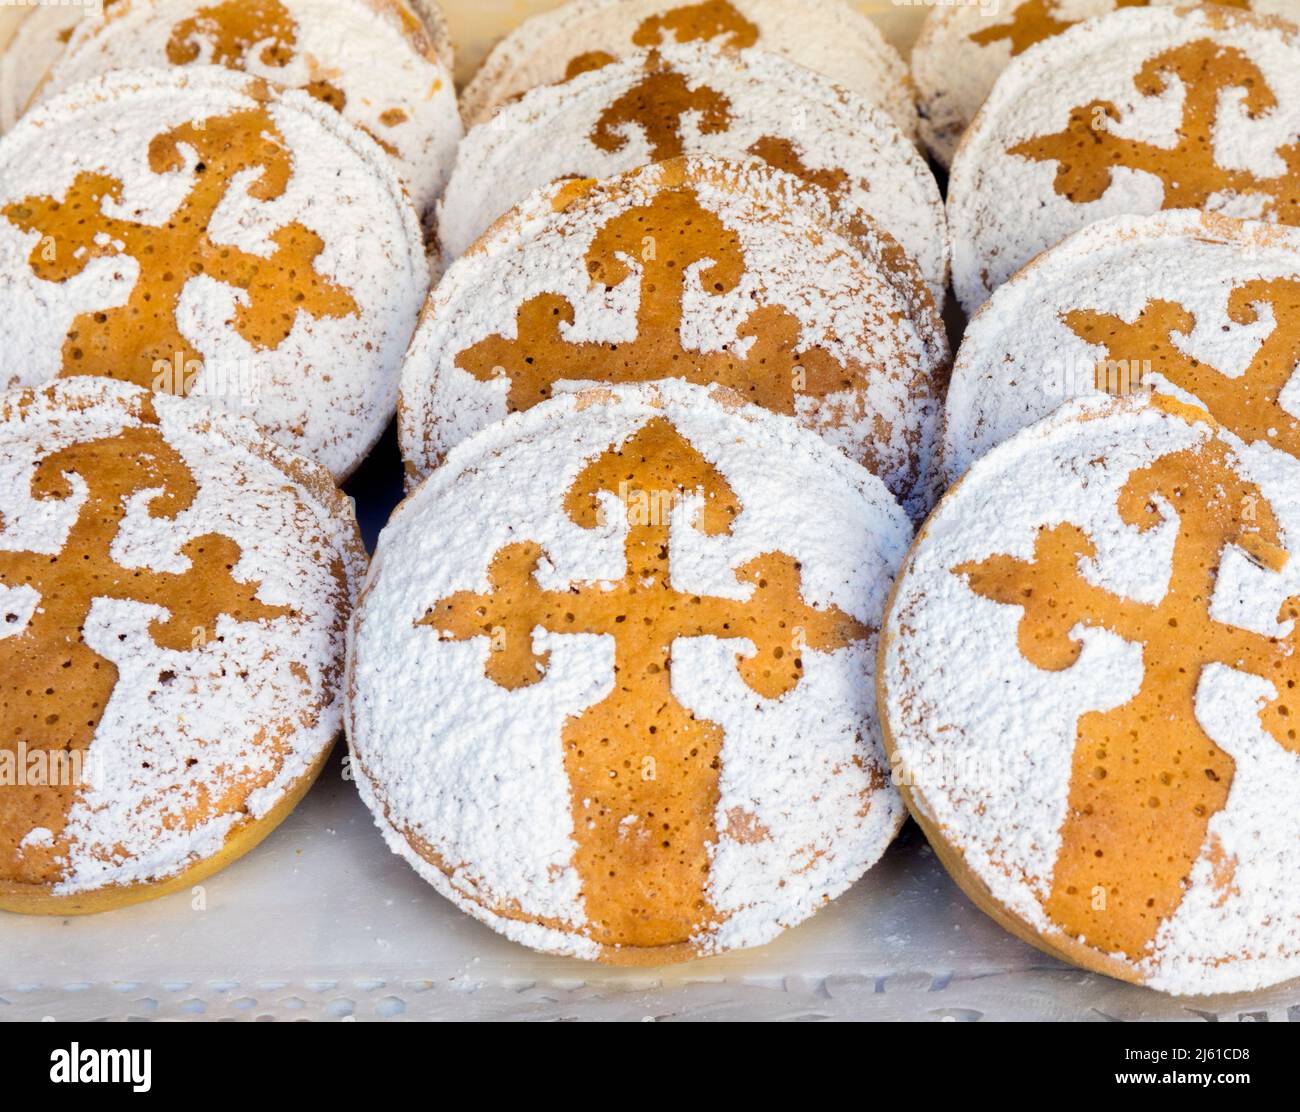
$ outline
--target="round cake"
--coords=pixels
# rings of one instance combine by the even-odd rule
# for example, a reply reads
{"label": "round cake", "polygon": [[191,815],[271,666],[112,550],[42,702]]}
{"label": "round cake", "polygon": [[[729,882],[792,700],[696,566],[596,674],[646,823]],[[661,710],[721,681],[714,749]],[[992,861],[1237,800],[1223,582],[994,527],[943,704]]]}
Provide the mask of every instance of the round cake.
{"label": "round cake", "polygon": [[428,270],[417,215],[382,150],[332,110],[299,90],[276,94],[265,81],[215,67],[114,73],[81,86],[29,112],[0,144],[0,315],[7,325],[0,360],[0,387],[31,385],[73,375],[106,375],[251,415],[278,443],[307,454],[343,478],[366,456],[395,413],[398,369],[427,290]]}
{"label": "round cake", "polygon": [[388,843],[446,898],[496,930],[534,949],[623,964],[659,964],[765,943],[847,889],[878,859],[900,828],[904,814],[880,749],[870,673],[883,604],[912,532],[907,517],[878,480],[807,431],[725,392],[670,381],[567,395],[495,425],[464,444],[399,508],[383,535],[349,637],[347,722],[357,783]]}
{"label": "round cake", "polygon": [[606,182],[564,181],[534,195],[503,220],[449,271],[429,301],[403,367],[399,427],[404,458],[413,481],[426,475],[455,443],[507,415],[584,384],[650,381],[670,377],[732,388],[756,404],[792,416],[874,471],[920,518],[926,507],[924,486],[949,359],[946,337],[925,281],[893,239],[859,217],[849,229],[826,193],[767,166],[688,158],[653,165]]}
{"label": "round cake", "polygon": [[430,210],[446,183],[463,131],[450,69],[441,59],[424,25],[401,0],[127,0],[80,24],[38,95],[45,98],[113,70],[215,64],[261,77],[279,86],[302,89],[372,136],[391,156],[418,209]]}
{"label": "round cake", "polygon": [[1005,70],[965,137],[953,161],[948,196],[954,290],[971,315],[999,285],[1041,252],[1088,224],[1106,217],[1189,207],[1277,223],[1300,224],[1300,31],[1282,20],[1211,6],[1191,9],[1143,8],[1120,11],[1082,24],[1028,49]]}
{"label": "round cake", "polygon": [[1201,410],[1160,395],[1076,400],[992,450],[949,492],[922,531],[901,574],[880,642],[880,705],[892,767],[914,814],[952,875],[979,906],[1020,937],[1082,967],[1180,995],[1252,991],[1300,976],[1300,899],[1292,884],[1300,863],[1300,754],[1292,705],[1300,675],[1300,559],[1300,462],[1263,444],[1245,445]]}
{"label": "round cake", "polygon": [[849,89],[886,111],[910,140],[917,137],[917,117],[912,85],[905,63],[868,17],[839,0],[575,0],[525,21],[497,45],[461,96],[462,111],[468,126],[481,123],[503,105],[536,86],[557,83],[609,63],[638,50],[690,42],[709,41],[735,49],[755,47],[783,55]]}
{"label": "round cake", "polygon": [[938,305],[943,306],[948,280],[948,251],[942,199],[928,166],[888,117],[858,96],[786,59],[757,49],[731,50],[710,42],[644,50],[563,83],[535,89],[469,133],[459,152],[441,209],[440,236],[447,263],[455,260],[500,216],[537,189],[564,177],[604,179],[653,162],[684,155],[759,160],[827,190],[846,223],[863,216],[891,234],[916,261]]}
{"label": "round cake", "polygon": [[1300,359],[1300,229],[1187,211],[1103,220],[1070,237],[999,288],[971,322],[956,360],[943,425],[941,458],[946,479],[954,482],[979,456],[1075,395],[1157,390],[1204,407],[1231,432],[1300,457],[1300,401],[1291,382]]}
{"label": "round cake", "polygon": [[108,910],[190,887],[251,849],[285,817],[313,782],[341,726],[346,624],[366,559],[351,507],[322,468],[271,444],[252,422],[104,378],[80,378],[0,396],[0,825],[0,910],[61,916]]}

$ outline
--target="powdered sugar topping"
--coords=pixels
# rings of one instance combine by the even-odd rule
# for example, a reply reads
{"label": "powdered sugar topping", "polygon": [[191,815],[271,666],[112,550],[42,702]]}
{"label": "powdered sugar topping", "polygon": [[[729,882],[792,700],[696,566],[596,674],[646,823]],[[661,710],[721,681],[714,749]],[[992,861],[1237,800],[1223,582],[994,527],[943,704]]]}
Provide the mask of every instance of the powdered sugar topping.
{"label": "powdered sugar topping", "polygon": [[[668,190],[686,188],[733,233],[743,255],[744,271],[732,290],[704,289],[699,276],[711,261],[688,259],[681,308],[680,341],[687,352],[717,353],[738,342],[738,331],[759,305],[777,306],[793,315],[801,325],[800,350],[818,347],[843,364],[851,359],[880,370],[851,390],[822,399],[799,397],[796,412],[801,421],[857,459],[869,448],[881,460],[880,473],[897,496],[908,498],[929,459],[937,407],[937,376],[947,360],[946,341],[925,288],[909,288],[906,271],[891,271],[868,239],[842,234],[828,200],[787,175],[768,168],[686,158],[650,167],[590,188],[566,204],[566,183],[539,192],[511,213],[450,270],[430,300],[404,365],[399,430],[407,466],[417,477],[428,473],[450,446],[507,414],[507,377],[482,379],[456,365],[461,354],[490,336],[516,337],[518,308],[542,292],[560,295],[573,306],[574,320],[561,329],[566,342],[620,343],[635,339],[646,260],[626,253],[627,278],[610,288],[592,281],[586,259],[595,239],[617,216],[648,205]],[[560,378],[557,391],[582,386]]]}
{"label": "powdered sugar topping", "polygon": [[[346,618],[365,560],[353,514],[324,471],[272,445],[249,420],[210,413],[180,399],[158,396],[154,404],[161,437],[182,459],[196,487],[195,499],[177,515],[151,516],[150,504],[165,491],[132,494],[111,551],[118,566],[181,575],[195,567],[182,550],[193,539],[215,534],[239,545],[239,560],[230,573],[241,583],[256,585],[258,603],[286,609],[281,616],[246,622],[222,615],[212,629],[198,630],[184,652],[161,648],[150,626],[169,617],[165,608],[111,598],[94,599],[81,634],[85,646],[117,669],[118,677],[86,754],[87,784],[76,798],[58,842],[48,828],[36,827],[22,840],[22,852],[61,846],[59,895],[166,879],[218,852],[237,824],[266,816],[324,755],[341,725],[341,667]],[[71,477],[71,499],[36,499],[31,491],[39,462],[63,449],[153,425],[146,392],[104,379],[76,379],[30,394],[11,393],[0,411],[0,486],[3,496],[0,554],[60,553],[95,478]],[[31,589],[0,582],[0,599],[8,607]],[[53,599],[18,600],[27,618]],[[5,625],[5,637],[21,637],[28,626]]]}
{"label": "powdered sugar topping", "polygon": [[[1170,592],[1178,516],[1165,511],[1159,525],[1144,532],[1120,517],[1120,493],[1137,471],[1172,453],[1223,446],[1234,473],[1257,487],[1281,524],[1284,542],[1292,552],[1300,529],[1296,460],[1267,448],[1243,446],[1228,434],[1144,397],[1124,400],[1079,399],[988,453],[944,500],[910,556],[891,611],[881,660],[882,712],[888,721],[895,762],[913,786],[913,802],[997,902],[1049,941],[1067,942],[1045,907],[1062,848],[1078,725],[1083,715],[1113,710],[1135,699],[1153,665],[1142,644],[1085,624],[1069,632],[1082,649],[1074,663],[1060,672],[1037,667],[1024,657],[1017,635],[1024,609],[977,594],[958,571],[1000,555],[1030,562],[1039,533],[1063,523],[1076,527],[1095,545],[1095,555],[1079,566],[1087,581],[1116,598],[1154,605]],[[1250,990],[1300,975],[1300,912],[1290,879],[1299,861],[1300,821],[1285,804],[1300,788],[1300,758],[1262,730],[1258,711],[1279,694],[1266,679],[1211,664],[1199,676],[1195,705],[1196,722],[1236,765],[1225,808],[1209,818],[1205,840],[1175,912],[1161,924],[1145,956],[1100,955],[1127,964],[1135,976],[1167,991],[1189,994]],[[1274,618],[1300,586],[1300,562],[1293,558],[1275,572],[1228,548],[1215,590],[1215,622],[1235,607],[1264,637],[1289,634]],[[979,661],[975,671],[959,664],[936,667],[935,661]]]}
{"label": "powdered sugar topping", "polygon": [[754,46],[783,55],[853,91],[886,111],[910,140],[917,135],[917,116],[906,65],[869,18],[838,0],[642,0],[575,0],[525,21],[493,50],[461,97],[464,116],[470,125],[480,123],[505,103],[529,89],[565,79],[570,61],[620,58],[641,46],[658,46],[707,38],[732,46]]}
{"label": "powdered sugar topping", "polygon": [[60,5],[46,4],[32,7],[22,18],[5,47],[0,52],[0,133],[11,128],[24,111],[39,82],[64,51],[67,36],[90,11],[88,7],[76,4]]}
{"label": "powdered sugar topping", "polygon": [[[206,228],[206,242],[263,259],[274,255],[282,229],[297,224],[322,241],[310,269],[331,295],[326,312],[297,311],[287,337],[272,347],[253,343],[239,330],[239,311],[250,306],[249,292],[202,273],[184,283],[175,308],[175,327],[200,358],[192,368],[184,352],[167,352],[212,404],[250,413],[276,441],[313,457],[341,477],[351,472],[382,433],[396,406],[398,364],[413,329],[429,278],[417,218],[387,159],[373,143],[302,91],[271,95],[262,83],[213,67],[116,73],[89,83],[35,109],[0,143],[0,210],[9,207],[9,218],[0,220],[0,314],[10,323],[0,365],[0,385],[38,385],[62,372],[69,329],[82,316],[123,306],[136,290],[142,266],[107,235],[97,239],[95,252],[60,256],[58,236],[20,226],[33,199],[65,197],[79,176],[102,175],[121,184],[121,202],[99,201],[104,220],[162,227],[197,190],[203,162],[189,139],[179,143],[180,168],[158,173],[150,166],[151,142],[171,130],[266,106],[292,165],[282,191],[265,201],[254,194],[271,174],[249,170],[232,177]],[[295,303],[281,281],[257,290],[258,304],[283,296],[288,312]],[[122,374],[153,382],[152,356],[141,355],[141,364],[122,367]],[[43,280],[34,265],[71,268],[64,280]],[[308,285],[299,273],[292,297]]]}
{"label": "powdered sugar topping", "polygon": [[[389,0],[280,0],[237,8],[217,0],[131,0],[81,24],[41,88],[43,99],[112,70],[164,67],[184,58],[187,64],[228,64],[283,87],[311,89],[392,152],[404,183],[421,212],[433,205],[446,183],[462,131],[451,74],[407,12]],[[267,13],[266,24],[248,26],[256,9]]]}
{"label": "powdered sugar topping", "polygon": [[[1119,346],[1114,353],[1070,327],[1067,318],[1078,311],[1107,314],[1131,323],[1152,303],[1166,302],[1184,309],[1192,326],[1188,333],[1173,332],[1168,341],[1185,355],[1232,379],[1240,378],[1279,324],[1272,306],[1262,301],[1252,319],[1234,319],[1228,308],[1235,291],[1250,283],[1285,278],[1300,280],[1300,230],[1181,211],[1145,217],[1119,217],[1097,223],[1075,234],[997,290],[968,327],[954,367],[943,424],[941,456],[947,481],[955,482],[982,454],[1076,395],[1098,393],[1097,367],[1130,370],[1133,381],[1200,405],[1196,397],[1162,377],[1160,352]],[[1300,417],[1300,401],[1289,386],[1281,392],[1280,403]]]}
{"label": "powdered sugar topping", "polygon": [[[1064,133],[1074,112],[1089,110],[1096,130],[1118,142],[1128,140],[1170,150],[1176,145],[1191,98],[1177,73],[1163,73],[1160,87],[1139,91],[1136,80],[1144,64],[1178,48],[1205,41],[1217,44],[1221,59],[1241,59],[1231,64],[1256,67],[1261,76],[1250,81],[1260,97],[1277,101],[1253,112],[1243,101],[1243,88],[1227,88],[1217,102],[1212,144],[1215,162],[1223,170],[1242,170],[1267,183],[1287,170],[1277,152],[1300,138],[1300,91],[1292,78],[1300,62],[1300,38],[1290,25],[1221,9],[1142,8],[1122,11],[1084,23],[1033,47],[1014,60],[999,79],[955,156],[949,190],[948,212],[953,242],[953,285],[967,313],[973,313],[1001,283],[1040,252],[1097,219],[1129,213],[1150,213],[1169,206],[1165,185],[1156,174],[1120,163],[1112,169],[1104,192],[1095,199],[1072,201],[1056,189],[1062,161],[1011,154],[1010,147]],[[1230,192],[1209,195],[1203,207],[1236,216],[1278,218],[1265,195]]]}
{"label": "powdered sugar topping", "polygon": [[[948,268],[946,226],[937,185],[925,162],[886,116],[861,98],[779,56],[755,49],[728,51],[711,43],[692,43],[639,52],[561,84],[535,89],[469,133],[458,154],[455,171],[441,207],[440,237],[447,262],[459,257],[493,220],[534,190],[562,177],[605,178],[680,153],[732,159],[782,159],[781,167],[829,188],[846,223],[859,214],[875,221],[915,259],[940,307],[946,295]],[[657,125],[673,124],[671,138],[619,114],[618,107],[641,90]],[[668,120],[679,94],[690,100],[678,120]]]}
{"label": "powdered sugar topping", "polygon": [[[544,552],[537,583],[554,591],[624,579],[630,510],[608,494],[602,524],[581,528],[565,514],[565,498],[586,466],[657,420],[665,420],[722,475],[742,507],[727,533],[706,536],[692,524],[701,502],[691,497],[674,509],[670,535],[673,587],[702,596],[746,599],[737,568],[778,549],[798,561],[808,605],[839,608],[874,629],[911,529],[879,481],[792,422],[677,382],[564,396],[493,426],[457,449],[399,510],[383,536],[354,627],[350,655],[350,739],[362,772],[357,780],[390,844],[444,895],[512,938],[538,948],[594,958],[600,951],[587,935],[582,881],[573,864],[576,837],[560,727],[611,693],[615,638],[534,631],[534,648],[550,652],[544,680],[509,692],[488,678],[489,638],[447,641],[417,623],[437,601],[462,591],[489,591],[488,565],[505,545],[529,540]],[[902,822],[901,804],[885,780],[868,674],[875,634],[832,652],[807,654],[803,680],[781,700],[759,699],[737,676],[737,658],[755,651],[748,643],[701,638],[673,645],[672,691],[681,704],[724,729],[717,820],[720,841],[710,849],[709,899],[721,921],[701,932],[694,945],[705,952],[761,944],[846,888],[882,853]],[[619,815],[619,837],[639,837],[639,814]],[[747,839],[731,820],[742,813],[745,830],[767,832]],[[492,912],[502,905],[520,913],[506,917]]]}
{"label": "powdered sugar topping", "polygon": [[971,3],[931,7],[911,56],[911,71],[917,86],[921,114],[920,133],[928,149],[941,165],[948,166],[961,138],[1003,70],[1023,48],[1013,38],[1013,29],[1031,11],[1046,9],[1055,23],[1075,22],[1112,12],[1117,0],[995,0],[988,3]]}

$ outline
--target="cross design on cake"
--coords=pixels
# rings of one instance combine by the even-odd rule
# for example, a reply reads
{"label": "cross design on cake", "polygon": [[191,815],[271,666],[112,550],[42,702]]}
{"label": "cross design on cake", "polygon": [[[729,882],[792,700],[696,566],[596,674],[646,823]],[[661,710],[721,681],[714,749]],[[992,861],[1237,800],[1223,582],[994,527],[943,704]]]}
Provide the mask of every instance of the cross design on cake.
{"label": "cross design on cake", "polygon": [[256,47],[260,47],[258,58],[263,65],[283,68],[289,63],[297,45],[297,23],[281,0],[224,0],[200,9],[174,27],[167,45],[167,57],[174,65],[185,65],[201,60],[203,40],[211,45],[211,54],[206,60],[213,64],[242,69],[247,55]]}
{"label": "cross design on cake", "polygon": [[629,141],[625,130],[630,126],[640,127],[650,148],[652,161],[661,161],[684,154],[682,127],[685,116],[698,114],[697,126],[701,134],[715,134],[726,131],[730,123],[730,101],[726,96],[702,83],[692,90],[685,76],[667,66],[656,52],[649,58],[641,81],[608,105],[601,114],[590,136],[592,142],[598,149],[613,153],[624,149]]}
{"label": "cross design on cake", "polygon": [[[643,79],[605,107],[588,137],[597,148],[614,154],[627,148],[629,127],[640,128],[651,151],[651,161],[662,161],[685,154],[683,122],[687,116],[697,115],[696,125],[701,135],[725,133],[733,123],[731,99],[703,82],[692,88],[686,76],[675,70],[655,51],[647,58]],[[847,196],[853,179],[839,166],[814,170],[806,164],[792,140],[776,136],[760,136],[745,152],[773,168],[790,174],[825,191],[834,207],[840,208]],[[864,230],[856,219],[850,223],[850,230],[859,235]]]}
{"label": "cross design on cake", "polygon": [[[39,242],[28,259],[35,276],[43,281],[65,283],[83,273],[92,259],[111,258],[138,270],[126,304],[99,307],[76,316],[63,344],[60,376],[103,375],[147,387],[155,385],[157,365],[201,365],[204,359],[182,332],[176,313],[189,282],[201,280],[221,283],[235,291],[234,330],[256,351],[276,350],[289,336],[300,314],[321,318],[343,318],[359,312],[352,295],[314,269],[325,242],[302,223],[290,222],[271,235],[272,251],[262,256],[210,238],[209,225],[236,178],[257,170],[246,192],[260,202],[283,197],[292,173],[293,158],[268,111],[262,107],[196,123],[187,123],[154,138],[149,147],[149,168],[156,174],[192,172],[193,186],[180,207],[160,226],[141,222],[114,213],[128,203],[120,181],[101,173],[81,172],[63,198],[31,197],[6,205],[2,215],[21,230],[52,238],[56,250],[50,256]],[[192,171],[182,147],[192,149],[199,159]]]}
{"label": "cross design on cake", "polygon": [[[1012,57],[1018,56],[1032,46],[1067,30],[1080,21],[1058,16],[1058,5],[1051,0],[1028,0],[1015,9],[1009,22],[996,24],[971,33],[968,37],[973,43],[986,46],[1003,41],[1009,42]],[[1115,8],[1146,6],[1146,0],[1117,0]],[[1244,6],[1246,0],[1225,0],[1224,6]]]}
{"label": "cross design on cake", "polygon": [[[148,635],[160,649],[186,653],[217,637],[217,623],[223,616],[237,622],[256,622],[290,615],[289,607],[265,605],[256,597],[261,584],[241,582],[232,574],[241,557],[240,545],[226,536],[211,534],[195,537],[179,548],[190,567],[182,572],[164,572],[120,563],[114,546],[134,496],[144,495],[152,519],[174,521],[195,502],[197,487],[187,464],[155,427],[137,427],[111,437],[67,447],[40,460],[30,488],[36,500],[68,502],[85,496],[74,522],[58,554],[0,548],[0,585],[11,591],[4,615],[6,636],[0,638],[0,745],[16,750],[17,745],[73,752],[89,748],[119,680],[118,667],[85,642],[85,627],[97,600],[125,601],[162,609],[166,614],[149,619]],[[80,785],[48,785],[23,803],[40,811],[27,828],[42,827],[58,833]],[[7,839],[0,849],[17,872],[39,867],[39,854],[18,854],[18,846]],[[38,597],[29,620],[20,628],[16,589],[34,591]],[[0,520],[0,543],[6,541]],[[165,674],[158,681],[176,682]]]}
{"label": "cross design on cake", "polygon": [[[704,0],[699,3],[683,5],[646,18],[633,33],[630,43],[637,48],[651,48],[668,44],[702,41],[718,41],[724,48],[741,49],[755,46],[759,37],[759,27],[745,18],[729,0]],[[617,60],[616,56],[606,51],[590,51],[576,56],[566,65],[565,80],[610,64]]]}
{"label": "cross design on cake", "polygon": [[[1260,321],[1261,307],[1270,308],[1276,325],[1241,376],[1230,378],[1205,361],[1193,358],[1174,344],[1174,334],[1190,335],[1196,324],[1195,316],[1179,303],[1162,300],[1149,301],[1131,324],[1119,316],[1078,309],[1064,314],[1065,323],[1080,339],[1103,346],[1110,365],[1134,363],[1134,359],[1151,360],[1151,371],[1196,397],[1220,423],[1249,442],[1263,441],[1300,459],[1300,420],[1282,407],[1280,398],[1300,363],[1300,280],[1279,278],[1254,280],[1231,290],[1228,303],[1228,319],[1244,327]],[[1095,383],[1099,389],[1117,392],[1117,384],[1105,365],[1098,364]]]}
{"label": "cross design on cake", "polygon": [[[1108,631],[1142,647],[1141,688],[1133,698],[1114,710],[1085,713],[1078,719],[1068,805],[1045,911],[1067,936],[1137,962],[1148,956],[1160,925],[1179,909],[1192,867],[1205,850],[1209,821],[1226,806],[1235,764],[1199,724],[1194,703],[1204,669],[1216,665],[1269,680],[1277,695],[1259,710],[1260,725],[1286,750],[1300,753],[1290,705],[1300,673],[1296,626],[1284,638],[1271,638],[1218,621],[1211,613],[1220,566],[1228,547],[1240,548],[1260,567],[1279,572],[1288,560],[1278,522],[1257,488],[1237,475],[1226,447],[1212,443],[1199,451],[1172,453],[1133,473],[1120,492],[1117,508],[1124,524],[1146,533],[1171,518],[1179,523],[1166,595],[1154,605],[1115,595],[1096,585],[1084,567],[1098,555],[1095,544],[1080,528],[1068,523],[1039,530],[1031,561],[1001,555],[953,569],[977,595],[1024,611],[1017,631],[1020,654],[1037,668],[1060,672],[1073,667],[1083,649],[1076,628]],[[1281,624],[1296,622],[1297,600],[1289,600],[1276,617]]]}
{"label": "cross design on cake", "polygon": [[[672,683],[675,644],[681,639],[708,637],[753,643],[754,656],[736,655],[737,673],[758,699],[777,700],[800,685],[806,653],[829,653],[867,639],[875,632],[837,608],[820,609],[803,602],[800,564],[780,551],[758,557],[736,571],[736,580],[753,588],[747,600],[694,595],[674,585],[672,574],[673,533],[688,525],[681,513],[697,509],[688,526],[707,536],[728,535],[742,508],[726,479],[666,419],[659,418],[585,467],[565,497],[568,518],[583,529],[599,528],[615,498],[624,507],[626,575],[619,582],[573,583],[567,589],[543,590],[535,576],[547,553],[528,540],[501,549],[491,561],[489,593],[463,592],[436,602],[418,624],[436,629],[443,640],[494,639],[485,674],[495,683],[512,691],[538,683],[547,675],[548,656],[533,647],[537,631],[606,637],[614,641],[614,678],[607,697],[566,721],[562,737],[577,846],[574,865],[583,880],[583,897],[594,940],[649,947],[679,942],[714,917],[705,888],[711,846],[719,839],[716,825],[723,731],[679,702]],[[633,783],[648,808],[636,815],[649,840],[627,840],[623,827]],[[639,896],[630,912],[619,909],[630,890]],[[657,770],[648,784],[642,771],[647,767]]]}
{"label": "cross design on cake", "polygon": [[[551,397],[556,384],[568,382],[634,383],[675,377],[700,385],[718,384],[733,389],[749,401],[781,414],[794,415],[799,396],[818,398],[851,389],[868,372],[852,359],[842,364],[826,350],[803,346],[801,321],[781,306],[757,306],[738,328],[737,339],[718,352],[688,351],[682,340],[683,310],[689,282],[696,281],[707,296],[735,291],[747,268],[738,237],[701,203],[693,188],[662,189],[651,202],[613,217],[595,236],[585,258],[592,285],[613,289],[633,274],[633,259],[640,264],[640,295],[634,339],[619,343],[570,341],[564,333],[574,322],[574,308],[562,294],[542,293],[524,302],[517,311],[515,336],[493,335],[458,354],[455,365],[485,383],[503,377],[509,382],[507,404],[511,412],[527,409]],[[877,415],[875,437],[887,444],[890,430]]]}
{"label": "cross design on cake", "polygon": [[679,6],[645,19],[633,34],[632,43],[639,47],[663,46],[666,42],[719,41],[721,45],[734,49],[748,48],[756,45],[759,35],[759,27],[750,21],[728,0],[704,0],[698,3]]}
{"label": "cross design on cake", "polygon": [[1164,96],[1177,81],[1186,92],[1176,141],[1168,147],[1123,136],[1111,124],[1120,121],[1120,111],[1109,101],[1097,100],[1071,110],[1065,130],[1011,146],[1008,153],[1033,161],[1057,163],[1054,191],[1076,205],[1099,200],[1110,188],[1115,170],[1123,168],[1156,176],[1164,186],[1162,209],[1205,208],[1214,197],[1247,196],[1258,199],[1263,207],[1259,217],[1289,224],[1300,223],[1300,140],[1275,151],[1285,168],[1279,176],[1259,177],[1249,169],[1224,167],[1216,159],[1216,139],[1222,130],[1232,126],[1223,104],[1239,105],[1250,119],[1259,119],[1277,108],[1279,103],[1256,64],[1240,50],[1208,40],[1199,40],[1164,51],[1145,62],[1133,81],[1142,97]]}
{"label": "cross design on cake", "polygon": [[[188,65],[202,60],[234,69],[245,70],[253,50],[258,47],[257,60],[266,67],[282,69],[292,62],[298,46],[298,24],[282,0],[223,0],[199,10],[173,27],[166,49],[167,58],[173,65]],[[339,111],[346,106],[346,96],[338,86],[322,77],[304,86],[310,94]],[[203,59],[203,45],[210,44],[210,55]]]}

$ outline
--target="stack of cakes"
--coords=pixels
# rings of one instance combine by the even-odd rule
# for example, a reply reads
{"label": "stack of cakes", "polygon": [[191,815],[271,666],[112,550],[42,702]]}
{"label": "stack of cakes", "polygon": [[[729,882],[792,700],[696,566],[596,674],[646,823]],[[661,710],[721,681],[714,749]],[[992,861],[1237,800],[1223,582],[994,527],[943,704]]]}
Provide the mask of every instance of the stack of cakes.
{"label": "stack of cakes", "polygon": [[[1300,752],[1293,699],[1300,666],[1300,212],[1300,31],[1283,19],[1293,0],[1199,6],[1056,0],[935,8],[908,69],[867,18],[840,0],[577,0],[524,23],[498,45],[456,103],[445,22],[424,0],[114,0],[85,21],[33,15],[5,57],[0,144],[0,436],[0,754],[37,776],[0,793],[0,908],[57,913],[98,910],[188,885],[256,844],[304,794],[342,724],[357,785],[389,846],[455,905],[525,946],[620,964],[659,964],[765,943],[847,890],[879,860],[910,811],[962,888],[1008,930],[1078,965],[1180,994],[1248,990],[1300,975],[1300,906],[1287,881],[1300,859]],[[367,577],[351,505],[338,491],[395,417],[408,494],[382,533]],[[954,364],[944,318],[971,317]],[[921,147],[949,172],[946,203]]]}
{"label": "stack of cakes", "polygon": [[940,439],[939,485],[954,484],[923,528],[901,575],[883,634],[877,681],[888,747],[910,808],[953,875],[979,905],[1016,934],[1081,966],[1183,995],[1252,990],[1300,975],[1300,906],[1288,883],[1300,857],[1300,745],[1292,717],[1300,669],[1300,435],[1300,331],[1300,97],[1300,29],[1270,13],[1300,14],[1287,0],[1195,8],[1022,0],[999,12],[960,8],[931,15],[914,56],[927,144],[951,169],[948,194],[955,294],[971,319],[958,352]]}
{"label": "stack of cakes", "polygon": [[252,847],[288,814],[316,777],[342,725],[346,632],[366,564],[353,507],[336,486],[364,460],[396,412],[398,371],[430,282],[422,215],[431,218],[462,134],[444,25],[431,6],[381,0],[116,0],[99,9],[35,8],[2,58],[6,132],[0,157],[0,472],[0,908],[57,915],[107,909],[187,887]]}
{"label": "stack of cakes", "polygon": [[[4,745],[16,754],[78,754],[77,776],[4,796],[0,905],[25,911],[93,911],[181,887],[248,849],[293,806],[318,770],[346,703],[357,781],[390,843],[444,894],[491,925],[539,948],[620,962],[657,962],[763,943],[845,890],[882,855],[905,816],[886,765],[868,675],[889,588],[934,488],[938,421],[951,360],[943,322],[949,255],[941,196],[916,146],[917,116],[905,66],[868,20],[840,2],[577,2],[523,26],[494,52],[459,106],[474,127],[462,148],[444,24],[430,6],[387,0],[116,0],[79,22],[32,19],[6,57],[8,104],[26,107],[0,146],[0,311],[7,320],[4,545],[0,596],[10,611]],[[354,517],[335,487],[365,459],[400,405],[399,434],[410,494],[384,533],[363,591]],[[341,628],[356,607],[346,670]]]}
{"label": "stack of cakes", "polygon": [[933,487],[933,453],[951,356],[941,316],[948,282],[947,234],[939,188],[916,146],[916,108],[902,62],[867,20],[842,3],[774,0],[692,3],[584,1],[528,21],[494,50],[461,99],[469,129],[438,212],[444,277],[429,299],[402,368],[399,433],[411,494],[384,532],[353,628],[348,725],[358,783],[390,845],[450,900],[503,933],[539,949],[626,964],[656,964],[765,942],[844,891],[882,855],[905,816],[885,762],[869,679],[886,595]]}

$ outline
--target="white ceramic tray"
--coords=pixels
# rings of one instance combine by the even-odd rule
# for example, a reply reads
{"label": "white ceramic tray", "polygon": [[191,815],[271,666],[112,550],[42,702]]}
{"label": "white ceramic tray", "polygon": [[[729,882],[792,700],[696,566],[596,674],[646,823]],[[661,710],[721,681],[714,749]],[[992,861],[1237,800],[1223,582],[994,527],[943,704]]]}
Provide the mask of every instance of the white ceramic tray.
{"label": "white ceramic tray", "polygon": [[768,947],[661,970],[620,970],[534,954],[502,938],[442,900],[387,850],[337,757],[303,805],[262,847],[192,893],[89,919],[50,920],[0,916],[0,1019],[264,1019],[902,1019],[938,1021],[993,1019],[1300,1019],[1300,985],[1249,996],[1181,1001],[1067,968],[1005,934],[961,896],[912,825],[877,868],[846,896]]}
{"label": "white ceramic tray", "polygon": [[[1251,996],[1179,1001],[1065,967],[1007,935],[972,906],[952,884],[913,825],[855,890],[768,947],[657,971],[613,969],[533,954],[494,934],[441,899],[386,849],[337,756],[302,806],[256,851],[193,892],[103,916],[63,921],[0,915],[0,1021],[131,1019],[902,1019],[935,1021],[1084,1019],[1300,1020],[1300,983]],[[463,61],[472,67],[492,38],[539,4],[494,0],[446,4]],[[372,535],[401,487],[391,438],[351,488]],[[883,25],[900,46],[907,45],[924,8],[875,4]],[[14,13],[0,9],[0,42]]]}

